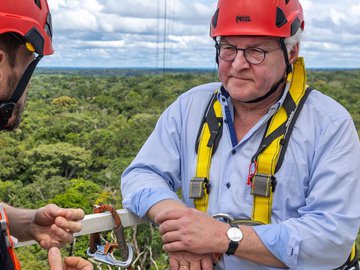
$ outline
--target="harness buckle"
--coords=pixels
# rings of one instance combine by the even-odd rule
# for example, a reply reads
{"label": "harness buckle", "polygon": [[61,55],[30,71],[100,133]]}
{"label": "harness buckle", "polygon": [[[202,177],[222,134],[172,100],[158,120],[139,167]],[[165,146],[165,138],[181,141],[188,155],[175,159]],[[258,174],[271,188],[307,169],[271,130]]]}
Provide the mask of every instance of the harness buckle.
{"label": "harness buckle", "polygon": [[205,194],[205,189],[207,194],[211,193],[210,192],[210,185],[209,180],[205,177],[193,177],[190,182],[190,191],[189,198],[192,199],[199,199],[203,198]]}
{"label": "harness buckle", "polygon": [[255,196],[268,197],[270,196],[270,191],[274,192],[275,190],[276,185],[277,181],[275,177],[272,175],[258,174],[256,174],[251,178],[252,186],[250,194]]}

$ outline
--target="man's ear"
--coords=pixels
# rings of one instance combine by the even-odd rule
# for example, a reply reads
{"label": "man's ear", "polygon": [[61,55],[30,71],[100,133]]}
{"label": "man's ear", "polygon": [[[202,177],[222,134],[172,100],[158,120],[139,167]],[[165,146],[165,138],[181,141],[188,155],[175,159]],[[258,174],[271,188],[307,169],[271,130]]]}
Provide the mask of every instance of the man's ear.
{"label": "man's ear", "polygon": [[3,79],[4,65],[6,61],[6,56],[5,51],[4,51],[0,49],[0,82]]}
{"label": "man's ear", "polygon": [[299,52],[299,43],[297,43],[292,49],[289,54],[289,60],[290,64],[294,64],[297,58],[298,58]]}

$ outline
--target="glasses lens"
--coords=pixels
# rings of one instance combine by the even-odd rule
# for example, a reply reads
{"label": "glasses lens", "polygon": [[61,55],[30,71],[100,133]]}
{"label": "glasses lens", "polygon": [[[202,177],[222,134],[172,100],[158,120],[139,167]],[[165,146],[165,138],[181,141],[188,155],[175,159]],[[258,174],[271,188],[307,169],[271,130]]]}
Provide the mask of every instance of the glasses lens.
{"label": "glasses lens", "polygon": [[235,59],[237,51],[236,48],[230,45],[226,44],[223,44],[219,46],[219,54],[220,58],[226,61],[233,61]]}
{"label": "glasses lens", "polygon": [[265,58],[265,51],[259,48],[247,48],[245,51],[245,58],[252,64],[259,64],[263,62]]}

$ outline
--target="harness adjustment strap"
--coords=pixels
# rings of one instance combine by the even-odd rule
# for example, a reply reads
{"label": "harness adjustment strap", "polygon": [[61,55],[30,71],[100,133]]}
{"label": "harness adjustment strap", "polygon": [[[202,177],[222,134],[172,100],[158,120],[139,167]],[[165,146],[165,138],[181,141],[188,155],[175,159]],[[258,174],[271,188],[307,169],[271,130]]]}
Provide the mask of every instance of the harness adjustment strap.
{"label": "harness adjustment strap", "polygon": [[223,121],[221,104],[217,99],[217,91],[213,93],[203,118],[201,126],[198,133],[197,142],[195,146],[195,150],[198,154],[197,159],[196,175],[191,179],[190,184],[189,198],[194,200],[195,207],[201,211],[206,212],[207,208],[208,200],[210,189],[210,168],[212,156],[215,152],[219,141],[222,135],[222,125]]}

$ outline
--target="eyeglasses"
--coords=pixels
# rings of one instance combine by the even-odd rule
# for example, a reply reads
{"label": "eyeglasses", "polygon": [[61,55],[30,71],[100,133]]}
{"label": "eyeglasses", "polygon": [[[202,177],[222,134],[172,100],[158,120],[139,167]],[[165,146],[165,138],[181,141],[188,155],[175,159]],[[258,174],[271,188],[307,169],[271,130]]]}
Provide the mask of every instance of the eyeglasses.
{"label": "eyeglasses", "polygon": [[238,52],[239,51],[243,51],[245,59],[251,64],[255,65],[260,64],[265,60],[266,54],[270,53],[276,50],[280,49],[280,47],[272,50],[267,51],[260,48],[255,47],[251,47],[243,49],[244,48],[238,48],[232,45],[228,44],[215,44],[216,49],[218,54],[221,59],[225,61],[230,62],[234,61]]}

